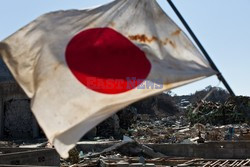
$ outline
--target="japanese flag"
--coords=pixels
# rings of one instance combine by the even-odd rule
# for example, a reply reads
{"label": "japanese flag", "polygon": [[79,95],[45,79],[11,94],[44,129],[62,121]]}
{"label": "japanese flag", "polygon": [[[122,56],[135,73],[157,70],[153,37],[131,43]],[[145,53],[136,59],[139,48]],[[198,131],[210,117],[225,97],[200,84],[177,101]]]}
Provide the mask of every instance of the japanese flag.
{"label": "japanese flag", "polygon": [[141,99],[215,74],[208,62],[176,24],[167,16],[155,0],[116,0],[108,4],[94,9],[61,11],[45,14],[18,31],[3,41],[0,46],[0,54],[15,78],[26,93],[32,100],[31,107],[34,114],[49,140],[64,159],[68,156],[68,152],[83,135],[102,121],[124,107]]}

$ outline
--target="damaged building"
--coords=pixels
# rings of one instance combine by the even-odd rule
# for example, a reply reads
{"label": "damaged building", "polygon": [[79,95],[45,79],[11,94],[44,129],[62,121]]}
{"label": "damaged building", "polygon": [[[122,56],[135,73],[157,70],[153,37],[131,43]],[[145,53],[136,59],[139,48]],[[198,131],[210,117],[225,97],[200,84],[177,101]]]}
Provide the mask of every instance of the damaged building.
{"label": "damaged building", "polygon": [[39,127],[30,109],[30,101],[29,99],[13,78],[11,74],[2,60],[0,58],[0,139],[29,139],[39,137],[40,131]]}

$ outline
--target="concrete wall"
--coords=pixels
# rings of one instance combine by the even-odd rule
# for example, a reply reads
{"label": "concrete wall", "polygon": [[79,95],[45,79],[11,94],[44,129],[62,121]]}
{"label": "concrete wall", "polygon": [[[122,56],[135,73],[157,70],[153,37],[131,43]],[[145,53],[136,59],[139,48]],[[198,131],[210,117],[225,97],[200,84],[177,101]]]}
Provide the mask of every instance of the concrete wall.
{"label": "concrete wall", "polygon": [[219,159],[246,159],[250,157],[250,143],[249,141],[243,142],[211,142],[203,144],[149,144],[147,145],[155,150],[155,151],[160,152],[168,156],[179,157],[194,157],[198,158]]}
{"label": "concrete wall", "polygon": [[105,142],[85,141],[81,141],[83,142],[78,142],[77,146],[76,146],[78,150],[86,152],[102,152],[103,150],[108,148],[118,143],[121,143],[118,141],[114,141],[108,142],[110,141]]}
{"label": "concrete wall", "polygon": [[39,135],[39,128],[37,123],[31,112],[30,107],[30,103],[28,98],[23,91],[18,85],[15,81],[10,81],[8,82],[0,82],[0,138],[15,138],[20,139],[25,138],[38,137]]}
{"label": "concrete wall", "polygon": [[14,148],[0,148],[0,151],[5,153],[0,155],[0,164],[19,165],[29,165],[48,166],[59,166],[60,164],[60,157],[56,151],[54,150],[56,149],[32,149],[26,150],[28,149]]}
{"label": "concrete wall", "polygon": [[14,81],[14,80],[10,72],[4,62],[2,60],[0,55],[0,82],[7,81]]}
{"label": "concrete wall", "polygon": [[[165,156],[174,157],[180,157],[195,158],[218,159],[249,159],[250,157],[250,141],[242,141],[238,142],[211,142],[203,144],[146,144],[155,151],[167,155]],[[105,149],[117,144],[117,142],[79,142],[77,146],[78,150],[81,150],[85,152],[93,152],[91,151],[99,152],[103,151]]]}
{"label": "concrete wall", "polygon": [[31,125],[32,123],[32,113],[30,109],[30,101],[27,99],[11,99],[13,100],[6,101],[4,104],[4,120],[3,125],[4,123],[4,129],[3,131],[5,138],[16,139],[28,139],[32,138],[33,132],[32,134],[33,129]]}

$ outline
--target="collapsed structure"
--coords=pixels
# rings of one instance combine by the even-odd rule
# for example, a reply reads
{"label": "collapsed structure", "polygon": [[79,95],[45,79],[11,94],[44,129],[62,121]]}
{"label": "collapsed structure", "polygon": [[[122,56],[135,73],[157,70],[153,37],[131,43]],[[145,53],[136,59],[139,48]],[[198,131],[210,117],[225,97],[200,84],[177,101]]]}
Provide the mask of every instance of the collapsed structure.
{"label": "collapsed structure", "polygon": [[[184,108],[182,99],[178,107],[171,103],[170,96],[162,94],[156,97],[152,97],[143,101],[126,108],[111,117],[95,128],[86,135],[84,139],[90,139],[96,141],[93,143],[80,142],[70,158],[62,161],[61,166],[68,166],[75,163],[79,166],[111,166],[131,166],[135,165],[140,166],[177,165],[189,166],[192,165],[202,166],[206,165],[241,165],[245,166],[250,165],[248,147],[248,142],[250,139],[250,128],[248,124],[249,121],[250,101],[248,97],[237,97],[231,98],[224,103],[208,102],[202,101],[195,105],[189,105],[187,100]],[[30,110],[30,101],[12,77],[4,63],[0,59],[0,135],[1,139],[26,139],[37,138],[43,134]],[[6,154],[0,157],[0,162],[27,164],[31,163],[31,160],[26,161],[19,157],[19,153],[14,154]],[[46,159],[56,159],[48,163],[59,163],[59,157],[54,154],[43,156],[39,155],[46,153],[41,152],[36,159],[32,163],[44,163]],[[47,145],[42,143],[31,147],[43,147]],[[123,135],[127,136],[124,141],[114,140],[122,138]],[[220,153],[214,154],[217,149],[220,149]],[[27,151],[27,155],[33,153]],[[217,160],[222,158],[226,160]],[[15,161],[12,160],[14,155]]]}
{"label": "collapsed structure", "polygon": [[[249,121],[250,101],[248,97],[238,97],[230,99],[224,104],[209,102],[200,102],[200,106],[196,112],[191,112],[188,116],[179,114],[175,107],[168,105],[167,96],[162,95],[151,98],[127,108],[107,120],[102,124],[90,135],[92,139],[98,140],[98,134],[107,138],[123,135],[128,135],[134,139],[132,146],[126,143],[125,147],[128,152],[124,151],[126,155],[120,155],[119,150],[123,154],[124,150],[113,148],[102,154],[92,157],[91,155],[96,153],[85,153],[87,156],[82,156],[82,151],[75,154],[78,158],[80,165],[86,166],[91,165],[91,166],[100,165],[105,166],[114,165],[118,166],[125,165],[130,166],[133,164],[139,166],[174,165],[182,164],[187,166],[192,165],[202,166],[206,165],[249,165],[250,161],[245,159],[249,156],[247,149],[248,143],[243,141],[250,139],[249,132],[250,128],[248,124],[238,124]],[[2,61],[0,59],[0,135],[1,139],[26,139],[35,138],[41,135],[42,133],[37,123],[30,110],[30,101],[15,81]],[[242,160],[227,160],[205,159],[191,159],[195,157],[216,158],[213,150],[210,149],[210,154],[203,155],[202,152],[208,151],[208,148],[219,147],[223,148],[225,158],[246,158]],[[205,141],[217,142],[203,145],[196,145],[200,137]],[[85,144],[80,144],[76,146],[84,151],[88,150]],[[236,125],[218,126],[227,123],[239,123]],[[140,157],[142,152],[151,158]],[[231,140],[239,141],[236,144],[227,142]],[[194,105],[189,108],[192,111],[198,106]],[[181,156],[189,157],[185,159],[175,158]],[[170,115],[163,115],[167,110],[170,112]],[[163,143],[176,143],[171,145],[161,144]],[[141,113],[137,113],[137,108],[141,109]],[[174,157],[170,158],[163,158],[170,155]],[[232,135],[229,133],[233,127]],[[127,157],[130,155],[135,155],[135,157]],[[204,151],[199,153],[199,149]],[[167,154],[166,156],[159,151]],[[191,127],[189,123],[194,124]],[[196,124],[198,122],[204,124]],[[161,149],[165,147],[165,151]],[[187,152],[182,150],[190,150]],[[221,158],[218,154],[217,158]],[[122,142],[121,146],[125,143]]]}
{"label": "collapsed structure", "polygon": [[38,137],[40,133],[39,127],[30,109],[30,101],[26,95],[13,78],[6,66],[0,58],[0,139],[29,139]]}

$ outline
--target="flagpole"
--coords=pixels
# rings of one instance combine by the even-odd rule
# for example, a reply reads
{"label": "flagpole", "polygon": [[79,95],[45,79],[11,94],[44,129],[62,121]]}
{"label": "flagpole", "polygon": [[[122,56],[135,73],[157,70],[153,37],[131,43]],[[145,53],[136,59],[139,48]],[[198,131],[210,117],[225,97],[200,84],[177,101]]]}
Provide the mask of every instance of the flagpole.
{"label": "flagpole", "polygon": [[176,7],[172,1],[173,0],[167,0],[169,4],[176,14],[181,21],[182,23],[190,34],[193,39],[196,43],[198,47],[199,47],[201,51],[209,62],[211,67],[216,71],[218,72],[217,76],[218,78],[224,85],[227,89],[231,95],[231,96],[235,96],[235,94],[225,79],[222,74],[217,67],[203,46],[194,33],[181,14]]}

